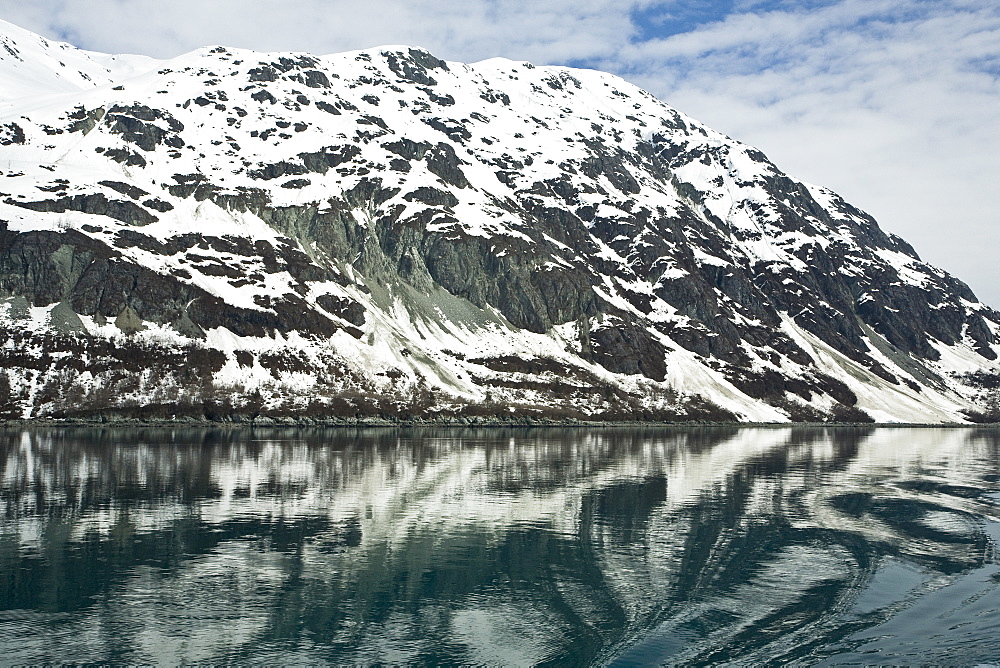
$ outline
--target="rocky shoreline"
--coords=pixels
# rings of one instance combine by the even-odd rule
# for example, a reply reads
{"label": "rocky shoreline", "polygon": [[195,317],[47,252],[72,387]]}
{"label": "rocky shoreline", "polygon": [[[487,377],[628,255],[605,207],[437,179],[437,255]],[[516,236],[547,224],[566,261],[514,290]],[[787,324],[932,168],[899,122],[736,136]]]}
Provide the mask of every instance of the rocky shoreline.
{"label": "rocky shoreline", "polygon": [[97,416],[92,418],[38,419],[0,420],[0,429],[50,427],[107,427],[174,428],[180,427],[211,428],[235,427],[240,428],[373,428],[377,427],[396,428],[443,427],[450,428],[479,427],[497,428],[526,427],[627,428],[690,428],[711,427],[797,429],[802,428],[933,428],[1000,429],[1000,422],[971,424],[959,423],[780,422],[673,421],[611,420],[606,421],[550,418],[502,417],[416,418],[337,418],[319,419],[307,417],[281,417],[233,418],[221,420],[182,418],[173,420]]}

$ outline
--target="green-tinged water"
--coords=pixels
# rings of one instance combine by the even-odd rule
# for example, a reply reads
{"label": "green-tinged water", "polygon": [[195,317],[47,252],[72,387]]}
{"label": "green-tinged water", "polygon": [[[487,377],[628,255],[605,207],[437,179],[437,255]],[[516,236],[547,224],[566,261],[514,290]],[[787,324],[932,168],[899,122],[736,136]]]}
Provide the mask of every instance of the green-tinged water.
{"label": "green-tinged water", "polygon": [[1000,431],[983,429],[746,428],[199,430],[82,428],[0,432],[0,656],[5,664],[65,662],[188,664],[194,663],[639,664],[672,663],[977,663],[1000,660]]}

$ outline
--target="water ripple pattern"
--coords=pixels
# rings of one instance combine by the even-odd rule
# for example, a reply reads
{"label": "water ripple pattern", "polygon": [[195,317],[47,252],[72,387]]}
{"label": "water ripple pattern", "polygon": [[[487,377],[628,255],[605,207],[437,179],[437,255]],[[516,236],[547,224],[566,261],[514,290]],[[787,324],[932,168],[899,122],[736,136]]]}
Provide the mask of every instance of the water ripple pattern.
{"label": "water ripple pattern", "polygon": [[1000,657],[1000,430],[988,428],[552,428],[494,429],[233,429],[43,428],[0,431],[0,654],[8,663],[553,664],[557,665],[983,663]]}

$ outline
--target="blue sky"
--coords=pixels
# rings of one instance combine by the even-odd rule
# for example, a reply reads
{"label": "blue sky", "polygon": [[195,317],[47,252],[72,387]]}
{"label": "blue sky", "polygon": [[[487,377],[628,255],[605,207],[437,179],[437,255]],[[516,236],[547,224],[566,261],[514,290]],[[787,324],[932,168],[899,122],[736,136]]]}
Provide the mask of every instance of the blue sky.
{"label": "blue sky", "polygon": [[1000,274],[995,256],[1000,249],[1000,3],[991,0],[545,0],[283,0],[0,0],[0,17],[49,37],[94,50],[168,57],[205,45],[218,44],[258,49],[326,53],[391,44],[420,45],[446,59],[470,62],[496,56],[535,62],[597,68],[624,76],[686,113],[735,138],[761,148],[782,170],[804,180],[830,187],[877,218],[882,227],[911,241],[922,257],[967,281],[982,299],[1000,308]]}

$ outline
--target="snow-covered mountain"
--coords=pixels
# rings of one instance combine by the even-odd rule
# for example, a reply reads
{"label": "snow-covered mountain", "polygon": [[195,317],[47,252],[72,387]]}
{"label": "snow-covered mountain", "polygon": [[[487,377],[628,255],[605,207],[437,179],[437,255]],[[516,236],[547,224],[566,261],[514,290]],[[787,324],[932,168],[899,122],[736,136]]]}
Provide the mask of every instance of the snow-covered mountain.
{"label": "snow-covered mountain", "polygon": [[910,246],[832,192],[783,175],[760,151],[713,131],[612,74],[496,59],[470,65],[442,61],[422,49],[394,46],[327,56],[206,48],[169,60],[88,53],[0,22],[0,367],[0,404],[9,416],[124,414],[151,416],[528,416],[660,419],[959,421],[989,417],[1000,380],[1000,314],[979,302],[963,282],[920,261]]}

